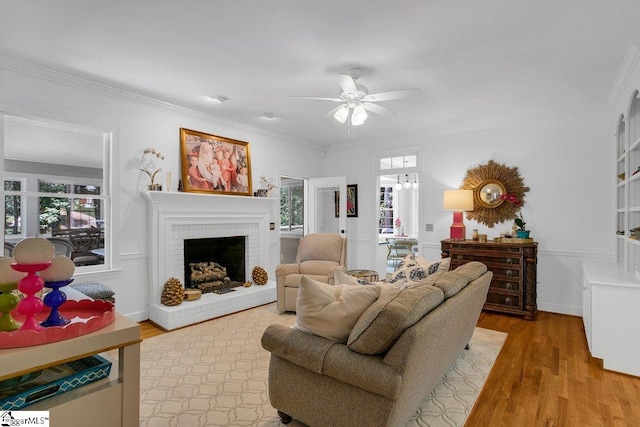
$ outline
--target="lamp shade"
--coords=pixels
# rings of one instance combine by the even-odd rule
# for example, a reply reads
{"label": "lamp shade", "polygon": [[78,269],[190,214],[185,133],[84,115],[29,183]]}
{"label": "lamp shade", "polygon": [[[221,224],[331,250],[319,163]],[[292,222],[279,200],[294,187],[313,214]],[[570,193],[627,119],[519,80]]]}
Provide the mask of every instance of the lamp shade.
{"label": "lamp shade", "polygon": [[462,212],[463,211],[471,211],[474,209],[473,190],[445,190],[443,200],[443,209],[446,210]]}
{"label": "lamp shade", "polygon": [[334,114],[334,118],[341,123],[345,123],[348,117],[349,113],[349,108],[345,105],[344,105],[338,109]]}
{"label": "lamp shade", "polygon": [[368,116],[366,111],[361,105],[357,105],[354,109],[352,113],[351,122],[353,126],[357,126],[362,125],[367,118]]}

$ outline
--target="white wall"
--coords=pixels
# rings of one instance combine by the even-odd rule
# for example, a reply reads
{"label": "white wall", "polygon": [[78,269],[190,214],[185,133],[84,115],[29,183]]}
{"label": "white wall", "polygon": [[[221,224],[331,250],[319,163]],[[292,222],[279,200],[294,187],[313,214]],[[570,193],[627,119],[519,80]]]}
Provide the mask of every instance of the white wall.
{"label": "white wall", "polygon": [[[581,298],[579,274],[579,261],[581,257],[612,259],[614,251],[613,178],[613,123],[611,111],[600,111],[538,119],[497,128],[445,135],[407,139],[394,146],[401,153],[418,146],[421,152],[420,199],[420,252],[429,259],[440,258],[440,240],[448,238],[452,214],[442,210],[442,195],[444,190],[459,187],[467,169],[491,160],[518,167],[526,185],[530,188],[523,213],[533,237],[539,244],[538,271],[538,309],[581,316]],[[388,152],[388,147],[379,151],[357,147],[328,151],[325,173],[332,175],[346,172],[348,184],[359,184],[359,218],[348,219],[349,268],[375,268],[382,274],[384,266],[379,260],[374,267],[371,262],[376,256],[375,234],[377,193],[375,187],[374,166],[377,153]],[[493,238],[503,230],[511,228],[511,223],[500,224],[490,229],[473,221],[465,220],[469,239],[473,227]],[[434,232],[425,232],[426,223],[434,224]],[[354,170],[353,164],[363,165]]]}
{"label": "white wall", "polygon": [[[149,178],[138,170],[142,151],[148,147],[154,147],[164,155],[165,159],[157,164],[161,167],[160,182],[164,183],[164,171],[172,172],[174,192],[180,175],[179,155],[180,151],[179,128],[183,127],[225,137],[249,142],[252,166],[253,189],[260,188],[259,179],[261,175],[276,180],[281,169],[302,177],[320,176],[322,162],[321,150],[312,149],[250,128],[237,126],[204,115],[139,97],[45,70],[0,63],[0,113],[20,114],[86,125],[114,133],[114,177],[113,205],[116,216],[113,220],[114,246],[114,271],[86,275],[75,274],[76,283],[100,281],[116,292],[116,310],[135,320],[146,320],[148,301],[147,270],[148,253],[146,203],[140,193],[146,189]],[[267,270],[272,277],[278,257],[276,250]],[[277,232],[271,232],[272,243],[277,248]]]}
{"label": "white wall", "polygon": [[[348,219],[349,268],[377,268],[382,274],[385,268],[373,261],[387,252],[377,245],[377,191],[374,172],[377,153],[389,153],[388,145],[379,147],[347,146],[327,150],[326,161],[322,161],[321,151],[249,128],[234,125],[206,116],[123,93],[45,70],[6,66],[0,63],[0,111],[93,125],[97,128],[115,131],[115,264],[118,270],[75,279],[83,282],[100,281],[115,289],[118,311],[136,320],[145,319],[148,304],[146,206],[140,194],[148,182],[138,169],[141,152],[145,147],[154,147],[164,154],[163,170],[172,172],[175,190],[179,173],[179,128],[183,127],[250,142],[254,188],[258,187],[260,174],[275,179],[281,174],[303,177],[346,175],[348,184],[358,184],[359,217]],[[530,189],[523,213],[534,238],[539,242],[538,277],[538,306],[540,310],[580,315],[579,262],[581,258],[613,259],[615,238],[614,221],[614,200],[613,133],[618,115],[626,111],[632,88],[640,88],[640,70],[637,66],[621,91],[622,95],[613,109],[532,119],[503,127],[436,136],[414,137],[397,142],[395,147],[402,152],[420,148],[420,252],[428,258],[440,257],[440,240],[448,237],[452,214],[441,209],[443,191],[460,186],[466,170],[490,159],[517,167]],[[491,238],[510,225],[496,226],[492,230],[467,219],[467,229],[477,228]],[[434,224],[434,232],[425,232],[425,223]],[[277,259],[276,254],[269,269],[272,273]]]}

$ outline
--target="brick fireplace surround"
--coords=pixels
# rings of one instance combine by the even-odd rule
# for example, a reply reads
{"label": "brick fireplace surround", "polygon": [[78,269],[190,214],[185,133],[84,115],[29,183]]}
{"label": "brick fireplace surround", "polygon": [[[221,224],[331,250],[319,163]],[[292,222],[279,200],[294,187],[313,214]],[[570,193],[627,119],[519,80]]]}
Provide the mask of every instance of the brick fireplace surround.
{"label": "brick fireplace surround", "polygon": [[221,295],[209,293],[194,301],[186,301],[177,306],[170,307],[160,304],[160,298],[164,284],[171,277],[176,277],[184,284],[184,260],[183,243],[184,239],[220,237],[245,236],[245,276],[250,280],[252,267],[260,265],[269,271],[270,232],[269,228],[275,205],[275,199],[265,198],[174,192],[149,191],[145,193],[148,206],[149,230],[149,319],[166,330],[172,330],[239,311],[275,301],[276,297],[275,280],[263,286],[237,287],[236,291]]}

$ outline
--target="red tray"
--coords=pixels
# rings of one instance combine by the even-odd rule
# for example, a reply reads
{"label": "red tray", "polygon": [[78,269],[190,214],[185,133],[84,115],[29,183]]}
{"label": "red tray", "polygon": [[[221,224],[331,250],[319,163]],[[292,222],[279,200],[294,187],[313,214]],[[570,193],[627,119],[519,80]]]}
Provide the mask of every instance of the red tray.
{"label": "red tray", "polygon": [[[69,300],[59,307],[60,315],[70,319],[70,323],[64,326],[44,327],[39,331],[23,331],[19,330],[8,332],[0,332],[0,349],[26,347],[61,341],[94,332],[112,323],[115,319],[114,305],[110,302],[99,300],[91,300],[85,299],[79,301]],[[44,321],[51,310],[46,306],[35,318],[38,323]],[[22,323],[26,317],[15,310],[11,313],[15,320]]]}

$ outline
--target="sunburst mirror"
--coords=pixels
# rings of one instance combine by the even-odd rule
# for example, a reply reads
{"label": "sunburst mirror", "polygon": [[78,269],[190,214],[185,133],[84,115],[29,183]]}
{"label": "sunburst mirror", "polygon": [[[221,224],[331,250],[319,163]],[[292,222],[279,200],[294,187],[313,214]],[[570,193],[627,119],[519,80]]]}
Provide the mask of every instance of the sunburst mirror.
{"label": "sunburst mirror", "polygon": [[[488,163],[467,170],[461,189],[474,190],[474,210],[466,213],[467,220],[475,220],[491,228],[496,224],[514,219],[519,211],[525,203],[524,197],[529,188],[525,186],[517,167],[511,167],[489,160]],[[513,195],[522,202],[519,207],[511,203],[506,202],[500,197],[506,194]]]}

